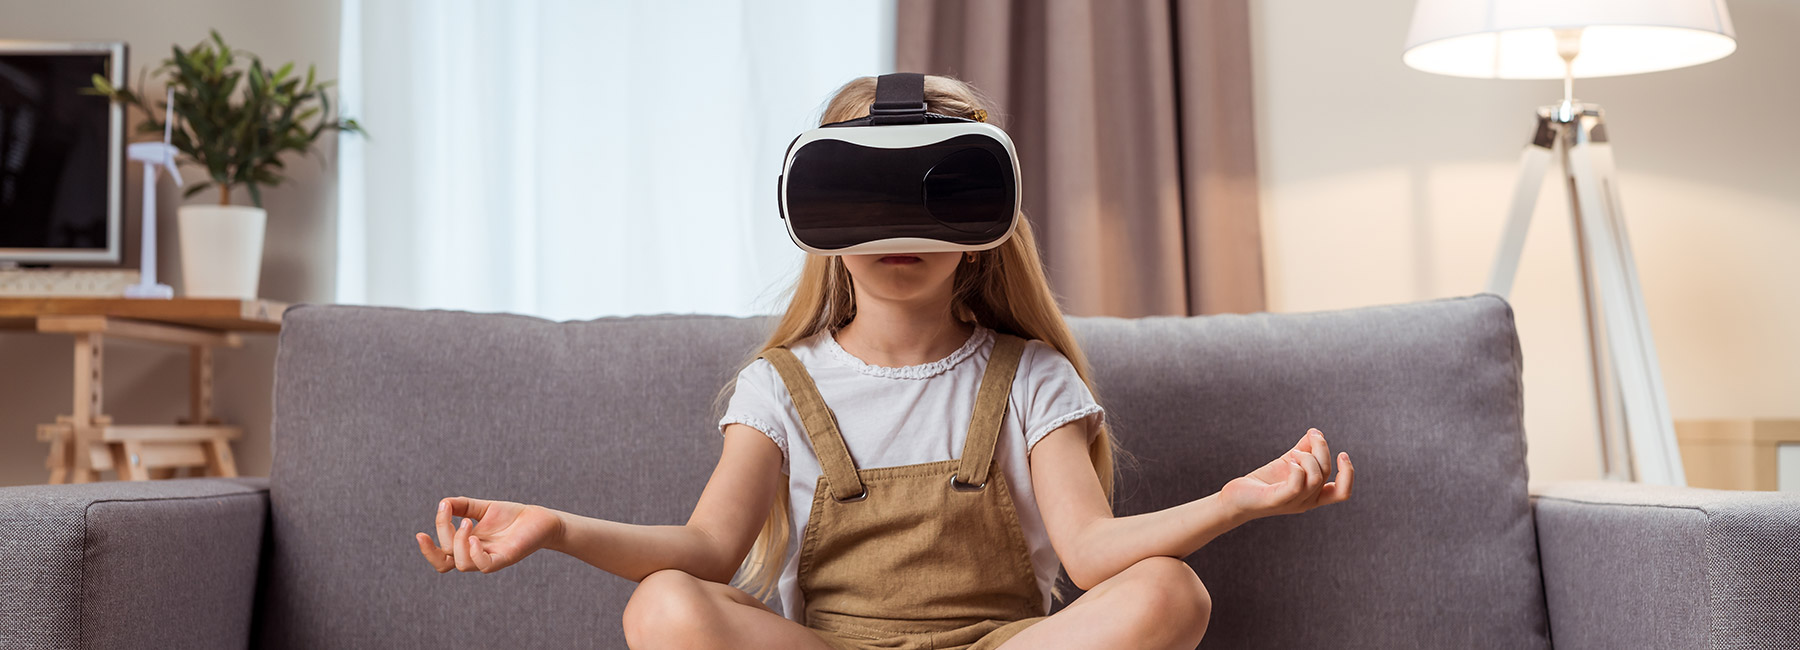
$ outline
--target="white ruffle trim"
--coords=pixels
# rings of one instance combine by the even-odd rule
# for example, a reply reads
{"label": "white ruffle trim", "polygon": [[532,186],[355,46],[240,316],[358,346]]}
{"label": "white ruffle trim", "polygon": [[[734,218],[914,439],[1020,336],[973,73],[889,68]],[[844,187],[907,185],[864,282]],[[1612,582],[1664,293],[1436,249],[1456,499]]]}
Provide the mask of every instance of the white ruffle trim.
{"label": "white ruffle trim", "polygon": [[971,355],[992,338],[992,330],[976,324],[976,329],[962,346],[945,358],[933,362],[911,366],[891,367],[871,365],[852,355],[842,348],[836,340],[834,332],[825,332],[823,344],[828,353],[844,364],[868,375],[896,379],[924,379],[944,373]]}
{"label": "white ruffle trim", "polygon": [[[1027,452],[1038,442],[1047,435],[1070,422],[1093,415],[1100,414],[1095,423],[1097,425],[1104,421],[1104,411],[1102,407],[1096,404],[1075,411],[1055,419],[1028,435],[1027,440]],[[1090,436],[1094,433],[1090,429]]]}
{"label": "white ruffle trim", "polygon": [[719,433],[723,435],[725,426],[734,423],[743,424],[751,427],[763,433],[775,443],[782,452],[784,474],[788,465],[789,451],[785,435],[779,430],[757,417],[745,414],[727,414],[718,424]]}

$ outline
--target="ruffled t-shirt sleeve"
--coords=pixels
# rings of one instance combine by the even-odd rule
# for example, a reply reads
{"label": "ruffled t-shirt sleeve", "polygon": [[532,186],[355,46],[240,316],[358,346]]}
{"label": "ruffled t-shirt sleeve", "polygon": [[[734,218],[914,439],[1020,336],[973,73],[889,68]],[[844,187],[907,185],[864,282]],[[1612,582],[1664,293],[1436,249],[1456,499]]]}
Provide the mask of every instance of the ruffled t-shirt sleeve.
{"label": "ruffled t-shirt sleeve", "polygon": [[781,425],[787,410],[785,392],[776,389],[779,378],[772,365],[765,359],[758,359],[738,373],[734,394],[730,400],[725,414],[718,423],[719,433],[723,435],[725,426],[734,423],[740,423],[758,430],[771,439],[780,449],[783,457],[782,470],[784,474],[788,473],[789,459],[789,447],[787,433]]}
{"label": "ruffled t-shirt sleeve", "polygon": [[1025,373],[1023,389],[1026,397],[1024,405],[1026,442],[1028,451],[1048,434],[1073,421],[1088,418],[1088,436],[1092,437],[1104,420],[1104,411],[1068,359],[1054,348],[1039,340],[1030,340],[1024,352],[1021,365]]}

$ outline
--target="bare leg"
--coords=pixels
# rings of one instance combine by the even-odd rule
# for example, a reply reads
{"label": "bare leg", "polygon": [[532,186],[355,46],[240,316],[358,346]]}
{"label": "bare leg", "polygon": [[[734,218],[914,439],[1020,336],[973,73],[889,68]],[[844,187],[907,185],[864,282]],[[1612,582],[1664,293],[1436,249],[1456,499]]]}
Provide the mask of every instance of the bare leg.
{"label": "bare leg", "polygon": [[1145,559],[1104,581],[1049,618],[1032,625],[1002,645],[1001,650],[1071,648],[1193,649],[1200,642],[1210,618],[1211,598],[1203,584],[1186,564],[1174,558],[1158,556]]}
{"label": "bare leg", "polygon": [[776,613],[761,602],[732,586],[704,580],[678,570],[662,570],[644,578],[633,593],[623,613],[624,630],[629,647],[638,650],[665,648],[781,648],[831,650],[816,633]]}

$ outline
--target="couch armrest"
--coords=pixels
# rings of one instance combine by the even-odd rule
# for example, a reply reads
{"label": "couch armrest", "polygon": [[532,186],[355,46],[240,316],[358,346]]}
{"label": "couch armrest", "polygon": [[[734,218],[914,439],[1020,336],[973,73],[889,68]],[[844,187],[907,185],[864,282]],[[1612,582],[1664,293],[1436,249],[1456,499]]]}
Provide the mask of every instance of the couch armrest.
{"label": "couch armrest", "polygon": [[1800,648],[1800,532],[1800,493],[1711,490],[1601,481],[1534,484],[1532,494],[1553,645],[1559,648]]}
{"label": "couch armrest", "polygon": [[0,648],[246,647],[249,641],[253,599],[267,511],[267,478],[200,478],[156,481],[0,487]]}

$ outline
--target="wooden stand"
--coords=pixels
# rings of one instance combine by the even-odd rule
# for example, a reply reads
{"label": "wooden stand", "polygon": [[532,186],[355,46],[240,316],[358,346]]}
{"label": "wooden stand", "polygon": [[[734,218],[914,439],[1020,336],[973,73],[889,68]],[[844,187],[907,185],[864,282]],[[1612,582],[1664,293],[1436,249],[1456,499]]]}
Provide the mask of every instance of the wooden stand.
{"label": "wooden stand", "polygon": [[[52,483],[81,483],[99,480],[99,471],[114,469],[121,481],[171,478],[184,468],[192,475],[230,477],[238,475],[229,441],[241,438],[242,429],[222,424],[213,413],[213,350],[217,347],[241,347],[242,339],[234,330],[271,331],[279,328],[280,304],[265,301],[197,300],[154,301],[150,300],[0,299],[0,325],[19,325],[28,318],[38,332],[68,334],[74,337],[74,413],[37,427],[37,438],[51,446],[46,464]],[[104,413],[103,371],[105,342],[109,337],[188,347],[189,353],[189,417],[174,425],[119,425]]]}

